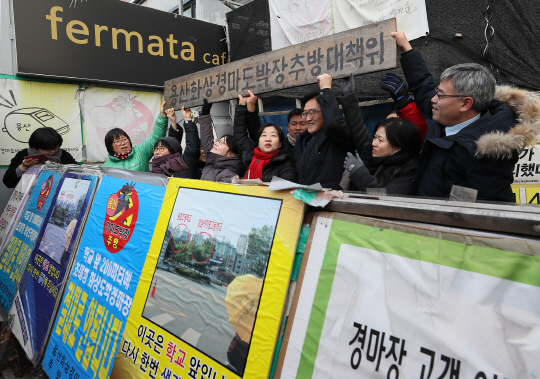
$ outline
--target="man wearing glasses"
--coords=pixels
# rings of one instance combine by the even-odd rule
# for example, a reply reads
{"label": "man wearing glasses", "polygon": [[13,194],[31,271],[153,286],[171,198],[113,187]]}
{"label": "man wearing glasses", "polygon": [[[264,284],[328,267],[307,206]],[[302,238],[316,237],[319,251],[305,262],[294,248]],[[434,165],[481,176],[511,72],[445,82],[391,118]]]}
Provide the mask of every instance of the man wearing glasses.
{"label": "man wearing glasses", "polygon": [[325,188],[337,189],[343,174],[343,162],[348,151],[352,150],[349,130],[339,109],[339,105],[334,93],[331,88],[332,78],[329,74],[322,74],[316,78],[321,90],[303,98],[304,110],[301,116],[305,119],[308,129],[297,135],[294,153],[299,184],[309,185],[319,183]]}
{"label": "man wearing glasses", "polygon": [[516,116],[505,102],[494,100],[495,92],[495,78],[485,67],[474,63],[458,64],[447,69],[441,74],[439,86],[436,83],[419,51],[413,49],[402,31],[392,33],[402,53],[400,60],[407,82],[421,111],[430,116],[433,121],[426,134],[418,164],[416,180],[417,195],[431,197],[448,198],[453,184],[478,190],[477,200],[515,201],[510,185],[513,181],[513,169],[518,157],[518,151],[534,140],[531,133],[521,133],[519,128],[513,128]]}

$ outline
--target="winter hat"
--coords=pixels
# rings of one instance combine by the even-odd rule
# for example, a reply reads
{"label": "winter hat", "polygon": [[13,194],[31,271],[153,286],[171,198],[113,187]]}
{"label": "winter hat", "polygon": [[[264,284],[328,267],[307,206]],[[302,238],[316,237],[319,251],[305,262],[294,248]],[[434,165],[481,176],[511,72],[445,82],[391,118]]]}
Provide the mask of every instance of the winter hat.
{"label": "winter hat", "polygon": [[170,153],[173,154],[181,151],[181,146],[179,142],[176,138],[172,137],[163,137],[157,141],[155,146],[157,146],[160,141],[161,141],[164,146],[167,147]]}

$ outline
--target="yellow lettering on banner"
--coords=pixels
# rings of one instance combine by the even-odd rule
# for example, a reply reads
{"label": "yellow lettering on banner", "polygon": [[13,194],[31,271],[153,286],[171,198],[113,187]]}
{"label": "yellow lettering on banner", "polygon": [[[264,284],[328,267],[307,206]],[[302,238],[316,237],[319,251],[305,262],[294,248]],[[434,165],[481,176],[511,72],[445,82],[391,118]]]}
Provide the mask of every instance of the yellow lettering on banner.
{"label": "yellow lettering on banner", "polygon": [[130,46],[130,41],[132,36],[136,36],[138,40],[139,53],[143,53],[143,45],[142,36],[137,32],[129,32],[129,34],[126,30],[122,29],[112,28],[113,45],[113,49],[117,49],[118,47],[118,34],[122,34],[125,36],[126,44],[126,51],[131,51]]}
{"label": "yellow lettering on banner", "polygon": [[68,341],[67,341],[70,348],[74,348],[73,347],[75,340],[75,333],[78,329],[80,324],[80,316],[84,313],[85,305],[88,296],[86,292],[84,291],[83,290],[80,298],[80,302],[78,304],[77,310],[74,316],[73,327],[72,329],[71,327],[71,332],[68,337]]}
{"label": "yellow lettering on banner", "polygon": [[[67,24],[66,28],[66,32],[69,39],[73,42],[79,44],[87,44],[88,42],[88,38],[80,39],[75,38],[72,34],[79,34],[88,36],[89,35],[89,31],[87,25],[82,22],[78,20],[72,20]],[[76,25],[81,27],[81,29],[77,29],[73,27]]]}
{"label": "yellow lettering on banner", "polygon": [[107,332],[110,328],[111,321],[109,319],[109,326],[106,326],[106,321],[109,314],[109,310],[105,308],[101,319],[99,331],[97,339],[95,341],[95,348],[93,349],[93,353],[91,365],[91,368],[94,373],[93,379],[95,379],[99,371],[99,367],[102,359],[103,359],[104,353],[103,355],[104,348],[102,340],[106,338]]}
{"label": "yellow lettering on banner", "polygon": [[[96,310],[98,305],[97,301],[93,298],[89,306],[85,319],[83,328],[83,332],[78,344],[75,354],[76,359],[80,362],[81,360],[84,346],[86,346],[95,315]],[[82,344],[83,348],[80,348]]]}
{"label": "yellow lettering on banner", "polygon": [[66,343],[68,339],[70,329],[73,322],[74,317],[77,310],[77,305],[79,301],[81,294],[82,290],[80,287],[76,286],[74,295],[71,302],[69,311],[68,312],[68,317],[66,318],[67,322],[64,323],[63,333],[63,337],[62,339],[63,343]]}
{"label": "yellow lettering on banner", "polygon": [[[112,328],[111,333],[108,334],[107,345],[105,352],[108,352],[111,339],[114,339],[114,344],[113,344],[109,354],[105,356],[104,360],[99,371],[99,378],[102,379],[107,377],[107,373],[109,372],[110,364],[114,361],[117,349],[117,343],[121,340],[120,336],[120,332],[122,328],[123,323],[113,316],[115,315],[111,313],[111,319],[115,319]],[[104,362],[108,362],[106,367],[104,366]],[[118,336],[118,338],[114,337]]]}
{"label": "yellow lettering on banner", "polygon": [[540,188],[538,187],[527,187],[526,190],[527,203],[530,204],[540,204]]}
{"label": "yellow lettering on banner", "polygon": [[219,65],[219,56],[217,55],[213,55],[212,63],[215,65]]}
{"label": "yellow lettering on banner", "polygon": [[169,49],[171,58],[176,59],[178,58],[178,55],[175,55],[174,52],[174,43],[175,45],[178,41],[174,39],[173,34],[170,34],[168,38],[166,40],[169,44]]}
{"label": "yellow lettering on banner", "polygon": [[[147,48],[149,53],[152,55],[157,56],[163,56],[163,42],[161,38],[158,36],[152,35],[149,37],[149,41],[155,40],[159,41],[157,43],[153,43],[149,44]],[[154,47],[156,47],[159,49],[156,51],[154,51]]]}
{"label": "yellow lettering on banner", "polygon": [[210,55],[209,53],[205,53],[203,56],[203,58],[204,62],[208,64],[212,62],[206,60],[206,56],[210,56]]}
{"label": "yellow lettering on banner", "polygon": [[512,191],[514,194],[516,201],[516,203],[520,204],[520,191],[519,187],[511,187]]}
{"label": "yellow lettering on banner", "polygon": [[59,337],[61,334],[63,325],[64,325],[71,302],[71,299],[75,290],[76,285],[72,282],[71,282],[68,288],[68,291],[64,299],[60,313],[60,315],[57,326],[56,331],[56,333]]}
{"label": "yellow lettering on banner", "polygon": [[87,342],[85,351],[82,362],[82,366],[87,371],[95,348],[99,340],[99,336],[101,332],[101,328],[100,327],[103,322],[105,317],[108,312],[105,307],[98,304],[93,323],[88,335],[89,339]]}
{"label": "yellow lettering on banner", "polygon": [[62,22],[62,18],[57,17],[56,14],[58,11],[63,12],[63,8],[59,6],[54,6],[51,8],[50,15],[46,15],[46,19],[51,21],[51,38],[55,40],[59,39],[58,38],[57,33],[57,24],[56,26],[57,21]]}
{"label": "yellow lettering on banner", "polygon": [[186,46],[188,47],[181,50],[181,56],[183,60],[188,60],[195,61],[195,55],[194,48],[193,44],[192,44],[188,42],[182,42],[182,47]]}
{"label": "yellow lettering on banner", "polygon": [[95,24],[95,45],[99,47],[101,46],[101,31],[103,30],[108,31],[108,27],[106,26],[102,26]]}

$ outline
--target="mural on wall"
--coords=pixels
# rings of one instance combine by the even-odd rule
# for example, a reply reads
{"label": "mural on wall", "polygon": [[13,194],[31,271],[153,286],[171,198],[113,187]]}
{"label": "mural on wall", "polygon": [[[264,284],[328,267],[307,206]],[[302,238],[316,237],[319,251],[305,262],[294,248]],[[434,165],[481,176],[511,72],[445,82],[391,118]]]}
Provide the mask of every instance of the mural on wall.
{"label": "mural on wall", "polygon": [[82,160],[82,138],[79,105],[75,97],[78,87],[77,85],[25,81],[1,78],[0,83],[0,120],[2,125],[0,135],[0,165],[8,165],[16,152],[28,148],[28,141],[32,133],[37,129],[43,127],[50,127],[56,130],[63,138],[62,148],[70,153],[77,160]]}
{"label": "mural on wall", "polygon": [[93,162],[107,161],[108,155],[104,141],[105,136],[110,129],[121,128],[129,135],[133,145],[137,145],[143,142],[152,132],[155,119],[159,112],[161,96],[159,92],[149,92],[118,90],[92,87],[84,91],[84,108],[85,132],[87,148],[87,160]]}

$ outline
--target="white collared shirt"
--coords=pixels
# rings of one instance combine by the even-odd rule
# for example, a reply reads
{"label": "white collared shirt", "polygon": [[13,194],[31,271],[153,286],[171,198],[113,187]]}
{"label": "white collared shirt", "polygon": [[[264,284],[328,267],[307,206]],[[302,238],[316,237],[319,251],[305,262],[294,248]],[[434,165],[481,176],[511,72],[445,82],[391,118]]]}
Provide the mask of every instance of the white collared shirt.
{"label": "white collared shirt", "polygon": [[445,131],[446,135],[446,136],[450,136],[456,134],[464,128],[474,122],[480,118],[480,113],[474,117],[468,120],[450,127],[446,127]]}

